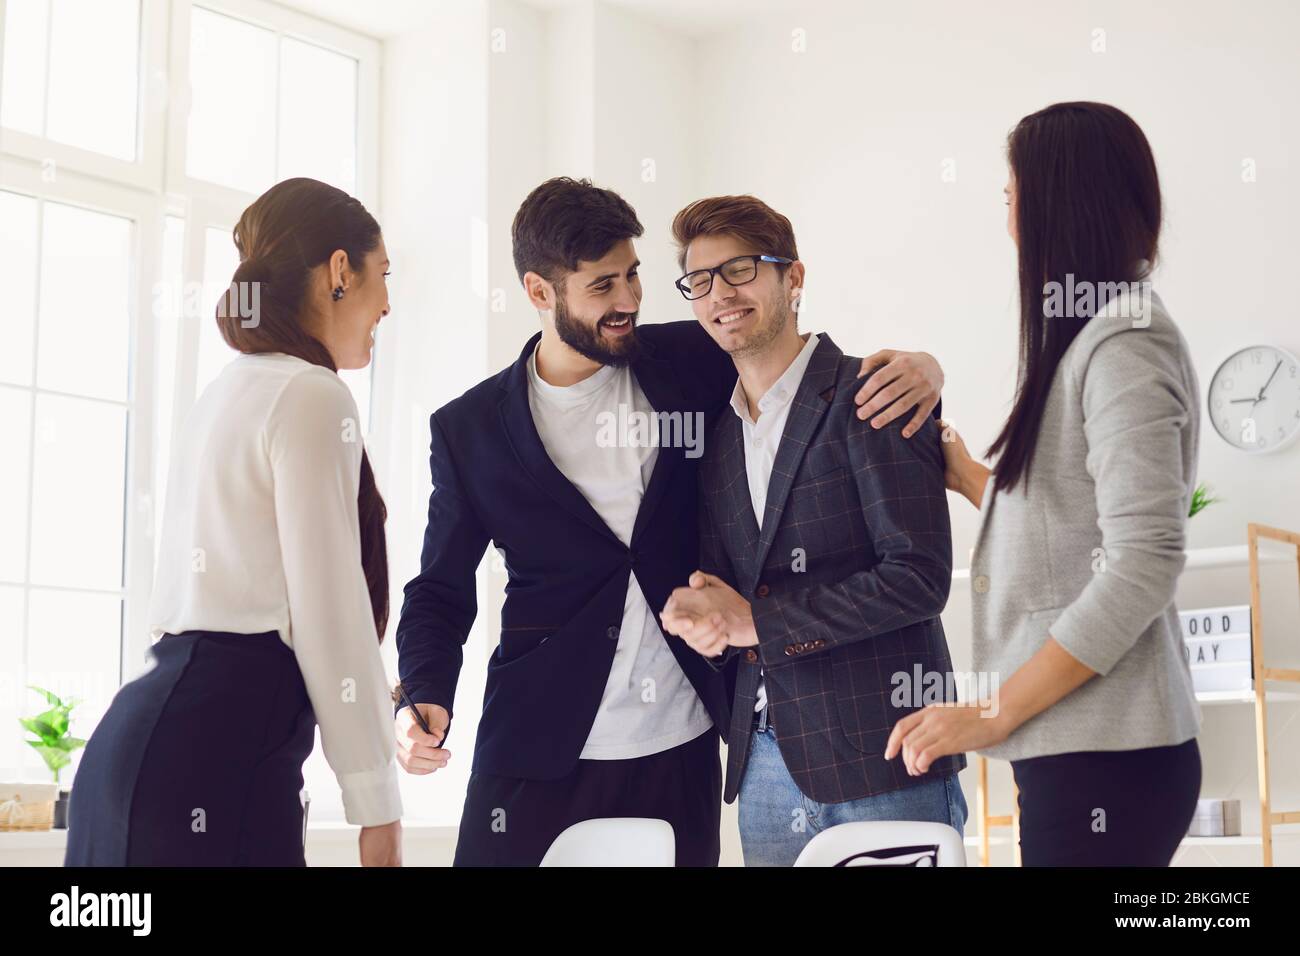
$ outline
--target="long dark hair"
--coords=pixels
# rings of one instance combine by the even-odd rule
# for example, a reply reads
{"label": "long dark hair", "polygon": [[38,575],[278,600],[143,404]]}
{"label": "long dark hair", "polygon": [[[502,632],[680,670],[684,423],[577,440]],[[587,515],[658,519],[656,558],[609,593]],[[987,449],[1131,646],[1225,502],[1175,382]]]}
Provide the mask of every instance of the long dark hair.
{"label": "long dark hair", "polygon": [[1028,477],[1030,460],[1040,426],[1044,404],[1063,353],[1103,302],[1094,300],[1094,307],[1072,308],[1066,316],[1045,316],[1044,301],[1049,282],[1068,288],[1067,275],[1075,285],[1138,281],[1141,260],[1155,264],[1161,219],[1161,198],[1155,161],[1146,137],[1130,116],[1110,105],[1091,102],[1056,103],[1021,119],[1008,136],[1008,160],[1015,179],[1020,311],[1019,362],[1015,400],[1007,421],[986,454],[995,458],[994,489],[1009,490]]}
{"label": "long dark hair", "polygon": [[[377,248],[381,232],[378,223],[357,199],[334,187],[310,178],[292,178],[273,186],[244,211],[232,232],[241,261],[232,278],[232,289],[248,288],[244,283],[257,283],[258,322],[246,324],[231,291],[217,305],[217,324],[225,341],[239,352],[251,354],[273,352],[288,354],[338,372],[328,348],[303,324],[311,270],[327,262],[336,250],[344,250],[353,269],[360,270],[365,254]],[[358,498],[361,559],[379,641],[383,641],[389,613],[388,576],[385,533],[386,507],[378,490],[367,454],[362,452]]]}

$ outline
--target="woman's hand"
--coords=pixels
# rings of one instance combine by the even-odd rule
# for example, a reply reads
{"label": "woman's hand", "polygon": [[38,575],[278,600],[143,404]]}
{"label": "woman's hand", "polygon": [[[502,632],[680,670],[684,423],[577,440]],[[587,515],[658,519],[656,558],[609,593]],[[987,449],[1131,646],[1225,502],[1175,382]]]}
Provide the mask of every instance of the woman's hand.
{"label": "woman's hand", "polygon": [[993,692],[992,699],[981,703],[947,703],[928,706],[899,720],[891,732],[885,751],[885,759],[892,759],[901,752],[909,775],[924,774],[935,759],[948,755],[983,749],[1003,742],[1021,725],[1050,707],[1097,675],[1074,657],[1049,635],[1045,644]]}
{"label": "woman's hand", "polygon": [[363,867],[398,867],[402,866],[401,853],[401,845],[402,833],[400,819],[384,825],[361,828],[359,839],[360,862]]}
{"label": "woman's hand", "polygon": [[1002,711],[975,704],[946,703],[928,706],[901,719],[894,727],[886,746],[885,759],[892,759],[901,752],[907,772],[913,776],[924,774],[935,760],[944,756],[982,749],[1003,742],[1012,728]]}
{"label": "woman's hand", "polygon": [[944,477],[946,487],[965,496],[976,508],[980,508],[986,484],[990,474],[989,469],[971,456],[962,438],[948,422],[940,419],[941,445],[945,467]]}

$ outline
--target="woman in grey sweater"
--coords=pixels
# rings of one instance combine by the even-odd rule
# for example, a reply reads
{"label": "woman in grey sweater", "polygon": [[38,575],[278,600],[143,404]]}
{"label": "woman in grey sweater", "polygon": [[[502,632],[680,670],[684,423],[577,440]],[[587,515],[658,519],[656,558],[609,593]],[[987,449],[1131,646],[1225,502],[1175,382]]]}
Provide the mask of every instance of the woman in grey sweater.
{"label": "woman in grey sweater", "polygon": [[1144,133],[1124,112],[1099,103],[1061,103],[1023,118],[1009,136],[1008,229],[1018,248],[1021,323],[1017,388],[1011,413],[989,451],[992,469],[974,460],[951,428],[943,435],[948,485],[981,510],[981,522],[971,563],[973,667],[996,690],[987,701],[927,708],[897,723],[885,754],[921,774],[941,755],[969,750],[1011,761],[1020,796],[1022,859],[1026,865],[1167,865],[1190,824],[1202,774],[1196,739],[1201,718],[1184,658],[1173,597],[1184,562],[1185,523],[1195,479],[1199,419],[1198,388],[1186,342],[1149,286],[1149,263],[1154,262],[1162,213],[1156,166]]}

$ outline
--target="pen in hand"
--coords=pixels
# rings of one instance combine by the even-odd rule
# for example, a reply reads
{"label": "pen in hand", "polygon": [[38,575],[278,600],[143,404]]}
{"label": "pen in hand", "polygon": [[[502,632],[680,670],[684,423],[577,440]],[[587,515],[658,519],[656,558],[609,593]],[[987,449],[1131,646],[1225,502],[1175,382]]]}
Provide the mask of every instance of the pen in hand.
{"label": "pen in hand", "polygon": [[426,721],[421,713],[409,697],[406,692],[400,681],[396,684],[396,689],[403,703],[411,712],[423,732],[431,735],[432,733]]}

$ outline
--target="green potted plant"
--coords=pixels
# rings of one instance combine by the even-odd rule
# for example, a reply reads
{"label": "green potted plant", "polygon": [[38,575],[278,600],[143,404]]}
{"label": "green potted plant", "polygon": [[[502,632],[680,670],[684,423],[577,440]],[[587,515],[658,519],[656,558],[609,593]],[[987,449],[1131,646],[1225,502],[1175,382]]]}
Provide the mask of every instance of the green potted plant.
{"label": "green potted plant", "polygon": [[[48,690],[30,685],[29,688],[44,696],[51,708],[32,718],[18,718],[23,727],[39,739],[25,741],[38,752],[52,773],[55,784],[59,784],[59,772],[70,763],[72,753],[85,745],[85,740],[70,735],[69,728],[71,711],[80,701],[71,698],[66,702]],[[60,788],[55,808],[53,825],[55,829],[67,829],[67,813],[70,791]]]}
{"label": "green potted plant", "polygon": [[1189,513],[1189,518],[1193,517],[1209,506],[1221,500],[1211,496],[1209,487],[1205,483],[1200,483],[1195,487],[1190,506]]}

